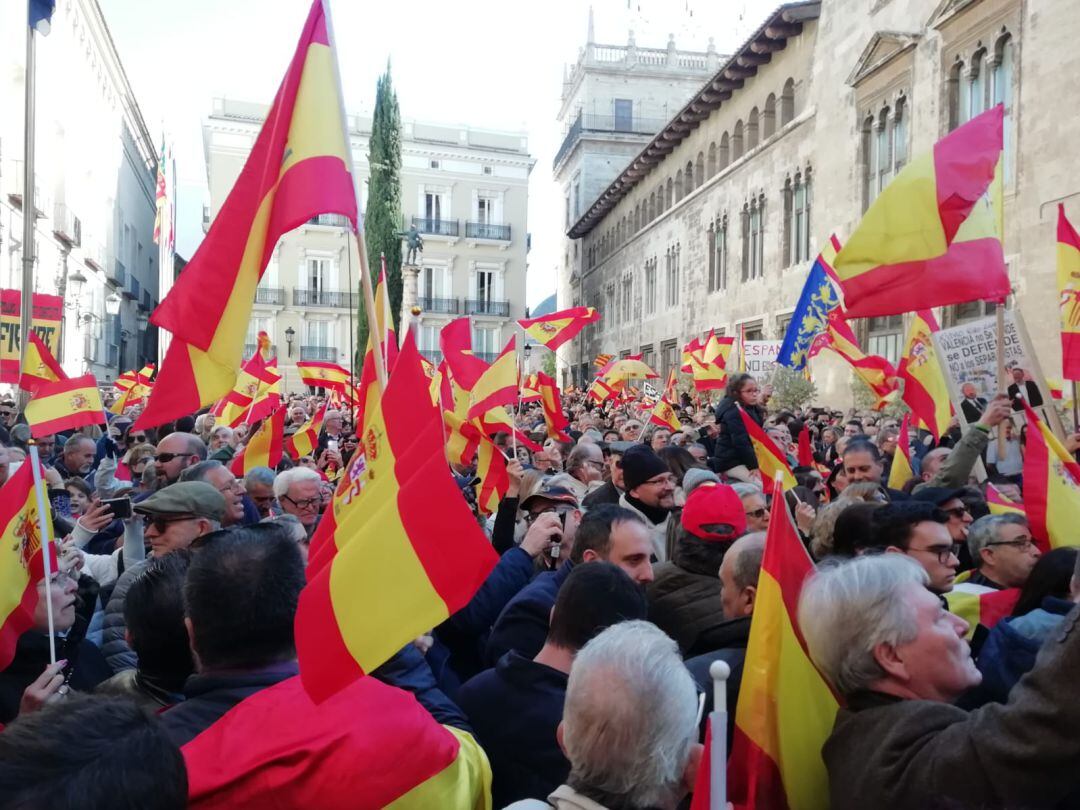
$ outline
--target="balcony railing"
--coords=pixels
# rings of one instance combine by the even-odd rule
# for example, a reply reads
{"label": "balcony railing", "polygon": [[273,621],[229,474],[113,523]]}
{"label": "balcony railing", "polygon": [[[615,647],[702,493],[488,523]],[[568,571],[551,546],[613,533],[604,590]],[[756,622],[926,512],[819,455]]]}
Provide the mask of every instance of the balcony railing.
{"label": "balcony railing", "polygon": [[470,299],[466,300],[465,315],[488,315],[507,318],[509,315],[509,302],[504,300],[500,301],[487,299],[485,300],[474,300]]}
{"label": "balcony railing", "polygon": [[437,367],[443,358],[443,354],[440,350],[432,349],[420,348],[421,355],[434,365]]}
{"label": "balcony railing", "polygon": [[154,302],[148,290],[144,288],[142,294],[142,300],[140,304],[140,308],[146,311],[151,311],[154,307]]}
{"label": "balcony railing", "polygon": [[315,225],[338,227],[346,227],[350,224],[348,218],[339,214],[320,214],[308,220],[308,224]]}
{"label": "balcony railing", "polygon": [[285,302],[285,289],[276,287],[264,287],[260,286],[256,288],[255,303],[259,304],[275,306],[284,306]]}
{"label": "balcony railing", "polygon": [[122,287],[126,284],[127,275],[125,266],[119,259],[115,260],[112,268],[112,272],[107,274],[109,278]]}
{"label": "balcony railing", "polygon": [[313,290],[294,288],[293,293],[293,306],[312,306],[347,309],[354,308],[358,303],[358,295],[347,291],[323,290]]}
{"label": "balcony railing", "polygon": [[477,222],[466,222],[466,238],[486,239],[504,241],[510,241],[511,237],[511,226]]}
{"label": "balcony railing", "polygon": [[419,297],[418,304],[424,312],[440,314],[459,314],[460,308],[460,303],[458,298]]}
{"label": "balcony railing", "polygon": [[62,203],[56,203],[54,214],[54,227],[53,231],[57,238],[65,242],[69,247],[81,245],[82,238],[81,229],[81,221],[72,211],[69,207]]}
{"label": "balcony railing", "polygon": [[337,361],[338,353],[337,349],[333,347],[317,346],[300,346],[300,359],[311,361]]}
{"label": "balcony railing", "polygon": [[459,236],[459,221],[456,219],[436,219],[413,216],[412,223],[421,233],[426,234],[453,237]]}
{"label": "balcony railing", "polygon": [[96,242],[92,242],[83,246],[83,250],[84,262],[89,266],[103,272],[107,266],[106,253],[103,244]]}
{"label": "balcony railing", "polygon": [[138,300],[141,292],[141,286],[137,278],[133,274],[127,279],[127,283],[122,292],[125,297],[131,300]]}

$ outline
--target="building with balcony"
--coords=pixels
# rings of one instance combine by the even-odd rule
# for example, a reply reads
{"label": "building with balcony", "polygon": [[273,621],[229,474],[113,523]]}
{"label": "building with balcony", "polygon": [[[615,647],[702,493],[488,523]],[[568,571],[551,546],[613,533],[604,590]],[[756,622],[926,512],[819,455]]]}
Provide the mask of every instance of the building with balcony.
{"label": "building with balcony", "polygon": [[[157,357],[157,329],[147,326],[147,316],[159,302],[158,250],[152,239],[155,214],[156,151],[97,0],[71,0],[57,4],[49,36],[36,38],[35,292],[59,295],[64,299],[64,315],[59,352],[62,365],[69,375],[93,373],[102,384]],[[23,157],[26,3],[0,3],[0,150],[0,288],[21,289],[23,218],[27,203],[23,173]]]}
{"label": "building with balcony", "polygon": [[[525,316],[525,282],[529,237],[526,229],[529,175],[534,164],[525,134],[405,121],[402,132],[402,231],[415,226],[425,239],[417,291],[422,314],[414,324],[421,351],[438,360],[438,333],[449,320],[465,315],[472,317],[475,352],[494,359],[514,330],[514,320]],[[280,239],[258,289],[247,341],[251,352],[260,329],[272,335],[287,388],[300,386],[295,360],[325,360],[348,366],[349,357],[356,351],[353,315],[361,304],[357,245],[338,215],[321,215]],[[203,218],[207,228],[240,172],[265,116],[266,105],[217,99],[203,129],[211,203]],[[361,207],[366,205],[370,117],[349,115],[349,132]]]}
{"label": "building with balcony", "polygon": [[[678,361],[681,344],[706,332],[781,340],[814,258],[832,232],[844,241],[876,196],[908,161],[929,151],[948,132],[997,103],[1004,104],[1004,251],[1015,296],[1043,368],[1051,376],[1061,368],[1054,253],[1057,202],[1063,202],[1073,222],[1080,221],[1080,187],[1068,137],[1055,121],[1079,94],[1073,77],[1080,68],[1080,23],[1065,0],[1049,0],[1036,6],[1019,0],[896,0],[866,4],[859,0],[787,2],[773,12],[569,227],[585,262],[570,303],[598,307],[602,320],[584,330],[567,354],[574,368],[563,368],[563,382],[588,376],[596,353],[643,354],[663,376]],[[862,348],[896,362],[903,345],[908,315],[855,320]],[[822,402],[837,406],[854,404],[851,369],[826,351],[811,363]],[[990,314],[991,304],[974,302],[938,309],[938,319],[945,327]]]}
{"label": "building with balcony", "polygon": [[[626,45],[600,44],[595,41],[593,13],[590,8],[586,41],[575,64],[565,67],[557,121],[563,137],[553,162],[552,173],[563,203],[563,219],[557,254],[558,308],[571,307],[572,287],[583,270],[579,243],[565,234],[626,165],[651,139],[716,70],[721,60],[710,37],[705,51],[679,50],[672,35],[664,48],[639,46],[631,29]],[[647,19],[631,12],[617,21],[646,30],[654,30]]]}

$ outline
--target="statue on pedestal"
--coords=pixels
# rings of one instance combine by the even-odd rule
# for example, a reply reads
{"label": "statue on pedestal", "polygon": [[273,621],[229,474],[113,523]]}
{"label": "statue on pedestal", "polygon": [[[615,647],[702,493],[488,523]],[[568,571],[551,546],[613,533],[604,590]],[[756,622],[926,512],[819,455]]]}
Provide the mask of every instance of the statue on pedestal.
{"label": "statue on pedestal", "polygon": [[414,223],[407,231],[399,232],[399,235],[406,241],[407,249],[406,264],[416,264],[417,254],[422,254],[424,246],[423,239]]}

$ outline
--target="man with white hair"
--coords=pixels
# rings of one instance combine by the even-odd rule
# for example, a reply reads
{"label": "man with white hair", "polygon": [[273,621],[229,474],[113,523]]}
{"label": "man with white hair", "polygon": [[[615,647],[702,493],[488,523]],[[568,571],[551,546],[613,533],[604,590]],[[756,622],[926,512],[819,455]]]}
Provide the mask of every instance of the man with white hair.
{"label": "man with white hair", "polygon": [[320,489],[322,480],[318,474],[311,470],[303,467],[295,467],[278,474],[274,479],[273,492],[284,514],[294,514],[304,526],[310,537],[316,527],[320,515],[321,495]]}
{"label": "man with white hair", "polygon": [[763,489],[756,484],[743,482],[736,482],[731,485],[742,501],[746,518],[746,532],[762,532],[767,530],[770,519],[770,512]]}
{"label": "man with white hair", "polygon": [[927,588],[928,575],[915,561],[899,554],[866,555],[836,566],[820,568],[803,586],[798,611],[799,624],[814,663],[845,701],[821,753],[829,773],[831,807],[873,807],[879,810],[925,807],[1061,807],[1080,787],[1080,701],[1075,698],[1075,678],[1080,669],[1080,613],[1074,608],[1044,647],[1033,670],[1013,687],[1008,704],[990,704],[969,713],[951,703],[981,680],[965,640],[968,622],[949,613]]}
{"label": "man with white hair", "polygon": [[643,621],[626,621],[608,628],[586,644],[575,658],[568,682],[562,721],[556,735],[572,767],[567,782],[549,795],[546,802],[530,799],[508,806],[514,810],[553,808],[560,810],[603,810],[607,808],[675,808],[693,785],[701,758],[701,747],[697,742],[697,690],[678,654],[676,643],[653,625]]}

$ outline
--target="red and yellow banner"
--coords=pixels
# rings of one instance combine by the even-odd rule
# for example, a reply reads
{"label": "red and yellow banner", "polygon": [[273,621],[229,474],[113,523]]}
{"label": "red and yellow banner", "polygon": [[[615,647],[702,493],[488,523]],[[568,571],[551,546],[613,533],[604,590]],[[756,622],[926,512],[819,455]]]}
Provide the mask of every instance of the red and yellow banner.
{"label": "red and yellow banner", "polygon": [[569,427],[569,423],[564,414],[559,389],[554,379],[541,372],[537,372],[536,378],[547,434],[549,438],[562,441],[570,441],[569,437],[565,431]]}
{"label": "red and yellow banner", "polygon": [[316,701],[324,700],[391,657],[402,645],[445,620],[469,601],[494,567],[497,558],[444,464],[431,463],[444,455],[443,424],[437,409],[429,405],[428,381],[421,368],[412,335],[408,335],[383,397],[367,418],[357,455],[363,454],[363,472],[348,470],[351,498],[334,516],[336,532],[310,549],[307,586],[302,593],[296,617],[296,645],[304,686]]}
{"label": "red and yellow banner", "polygon": [[979,624],[991,630],[1001,619],[1010,615],[1018,600],[1021,592],[1019,588],[995,589],[967,583],[957,583],[952,590],[944,595],[950,612],[966,620],[970,624],[966,637],[970,640]]}
{"label": "red and yellow banner", "polygon": [[892,458],[887,484],[888,488],[901,491],[903,487],[914,475],[910,454],[910,414],[905,414],[901,422],[897,439],[897,445]]}
{"label": "red and yellow banner", "polygon": [[902,399],[938,443],[948,428],[954,412],[951,403],[945,376],[931,336],[941,328],[931,310],[921,310],[915,313],[908,334],[903,356],[897,370],[897,377],[904,381]]}
{"label": "red and yellow banner", "polygon": [[285,439],[285,447],[294,460],[298,460],[304,456],[311,454],[318,445],[318,436],[322,426],[329,403],[324,403],[318,411],[293,434]]}
{"label": "red and yellow banner", "polygon": [[[19,290],[0,289],[0,382],[18,385],[21,371],[20,363],[21,295]],[[63,299],[59,296],[34,293],[32,297],[32,329],[54,357],[59,353],[63,312]]]}
{"label": "red and yellow banner", "polygon": [[151,322],[172,332],[173,336],[151,397],[136,427],[152,427],[190,413],[226,395],[233,388],[242,355],[257,284],[280,236],[320,213],[337,213],[356,223],[357,216],[350,147],[346,142],[335,60],[328,37],[323,3],[314,1],[292,60],[242,171],[201,244],[163,303],[151,315]]}
{"label": "red and yellow banner", "polygon": [[1080,236],[1065,214],[1064,204],[1059,203],[1057,229],[1057,275],[1063,360],[1062,365],[1064,379],[1080,380]]}
{"label": "red and yellow banner", "polygon": [[1080,535],[1076,532],[1080,523],[1080,466],[1035,412],[1024,402],[1027,427],[1023,474],[1024,488],[1024,504],[1033,537],[1043,552],[1052,548],[1080,545]]}
{"label": "red and yellow banner", "polygon": [[739,412],[752,444],[757,459],[763,482],[767,488],[778,472],[783,475],[783,490],[785,491],[796,486],[797,482],[784,454],[746,411],[739,407]]}
{"label": "red and yellow banner", "polygon": [[896,370],[884,357],[865,354],[858,345],[857,339],[848,322],[838,310],[829,315],[825,334],[820,337],[819,348],[828,348],[835,352],[851,365],[853,371],[873,392],[878,399],[873,409],[880,410],[884,408],[897,392]]}
{"label": "red and yellow banner", "polygon": [[522,319],[518,321],[519,325],[540,344],[553,351],[577,335],[586,325],[599,321],[600,313],[592,307],[576,307],[531,319]]}
{"label": "red and yellow banner", "polygon": [[1024,505],[1011,500],[1004,495],[994,484],[988,481],[986,485],[986,498],[988,507],[991,514],[1001,515],[1004,514],[1014,514],[1025,515]]}
{"label": "red and yellow banner", "polygon": [[653,408],[649,418],[649,423],[666,428],[674,432],[675,431],[681,430],[682,425],[676,414],[674,409],[670,403],[662,397]]}
{"label": "red and yellow banner", "polygon": [[493,363],[482,373],[470,390],[471,402],[468,412],[468,419],[477,418],[494,408],[515,403],[519,393],[516,346],[516,336],[511,336],[503,350]]}
{"label": "red and yellow banner", "polygon": [[19,388],[32,393],[42,384],[67,379],[66,375],[55,358],[36,332],[31,331],[19,382]]}
{"label": "red and yellow banner", "polygon": [[34,395],[26,406],[25,415],[31,430],[31,435],[36,438],[95,424],[104,424],[106,420],[100,394],[93,374],[39,385]]}
{"label": "red and yellow banner", "polygon": [[264,420],[250,438],[244,449],[231,460],[230,469],[236,477],[242,477],[256,467],[268,467],[272,470],[276,469],[282,458],[284,423],[287,409],[280,407]]}
{"label": "red and yellow banner", "polygon": [[340,387],[350,382],[350,374],[348,370],[335,363],[311,361],[297,361],[296,367],[300,375],[301,384],[308,386],[329,388]]}

